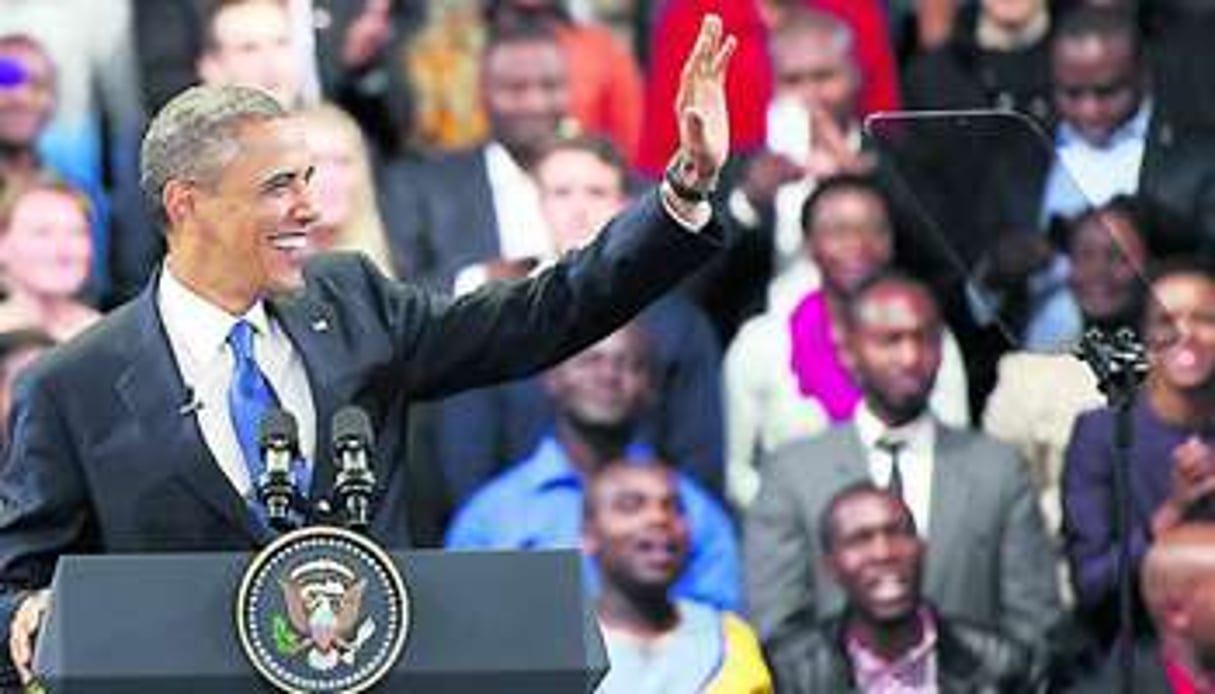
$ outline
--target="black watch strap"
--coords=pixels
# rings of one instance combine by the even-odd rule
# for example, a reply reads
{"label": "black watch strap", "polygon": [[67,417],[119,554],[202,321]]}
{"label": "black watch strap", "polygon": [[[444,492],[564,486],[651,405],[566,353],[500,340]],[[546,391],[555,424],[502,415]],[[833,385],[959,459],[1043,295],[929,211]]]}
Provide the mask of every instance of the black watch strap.
{"label": "black watch strap", "polygon": [[680,151],[671,161],[664,173],[664,179],[674,194],[681,199],[690,202],[696,203],[708,200],[715,189],[715,180],[708,187],[695,186],[691,181],[694,173],[694,164]]}

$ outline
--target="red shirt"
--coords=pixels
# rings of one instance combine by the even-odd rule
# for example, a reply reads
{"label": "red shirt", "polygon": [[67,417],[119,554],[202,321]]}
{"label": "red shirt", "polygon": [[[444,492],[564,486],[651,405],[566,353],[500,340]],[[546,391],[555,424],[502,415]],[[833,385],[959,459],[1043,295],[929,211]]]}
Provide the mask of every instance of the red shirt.
{"label": "red shirt", "polygon": [[1215,687],[1209,687],[1200,688],[1192,676],[1180,662],[1166,654],[1162,654],[1163,668],[1173,694],[1215,694]]}

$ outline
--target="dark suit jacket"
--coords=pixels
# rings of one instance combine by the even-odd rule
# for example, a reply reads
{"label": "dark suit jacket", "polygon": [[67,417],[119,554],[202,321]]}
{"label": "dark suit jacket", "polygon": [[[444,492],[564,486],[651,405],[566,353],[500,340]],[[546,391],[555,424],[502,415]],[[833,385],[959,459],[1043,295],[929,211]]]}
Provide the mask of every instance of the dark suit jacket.
{"label": "dark suit jacket", "polygon": [[[999,633],[962,619],[942,617],[937,619],[938,636],[936,654],[938,669],[937,685],[942,694],[1029,694],[1042,690],[1043,676],[1029,649]],[[788,629],[765,644],[765,652],[771,665],[775,689],[782,694],[848,694],[858,692],[852,666],[844,645],[843,618],[837,617],[818,624],[809,623]]]}
{"label": "dark suit jacket", "polygon": [[[338,407],[352,402],[366,409],[377,433],[374,462],[378,482],[372,505],[371,535],[390,548],[411,545],[411,505],[422,491],[411,486],[413,474],[404,459],[407,403],[502,379],[528,374],[577,352],[629,318],[707,256],[720,235],[717,225],[691,235],[666,216],[654,193],[616,219],[594,244],[531,280],[497,284],[454,301],[383,279],[361,256],[323,256],[308,266],[303,290],[269,302],[269,310],[291,338],[307,369],[317,415],[317,442],[328,442],[330,418]],[[12,442],[0,473],[0,591],[0,631],[7,628],[16,590],[48,585],[57,557],[63,553],[250,550],[267,540],[205,446],[195,419],[180,411],[188,398],[156,308],[154,283],[137,299],[112,313],[90,331],[44,358],[18,389],[11,421]],[[311,499],[320,499],[331,490],[336,470],[325,444],[318,445]]]}
{"label": "dark suit jacket", "polygon": [[397,274],[433,290],[450,292],[456,274],[464,266],[500,257],[499,231],[485,159],[485,147],[477,147],[434,157],[401,159],[386,167],[382,175],[380,198]]}
{"label": "dark suit jacket", "polygon": [[[1012,448],[977,433],[937,426],[923,592],[945,614],[971,619],[1029,643],[1038,644],[1060,616],[1055,556],[1026,469]],[[819,438],[791,444],[761,462],[761,489],[746,517],[744,541],[747,597],[752,619],[763,638],[770,637],[798,613],[809,611],[821,620],[844,609],[844,596],[820,562],[819,520],[831,496],[850,484],[869,479],[868,463],[853,423],[834,428]]]}

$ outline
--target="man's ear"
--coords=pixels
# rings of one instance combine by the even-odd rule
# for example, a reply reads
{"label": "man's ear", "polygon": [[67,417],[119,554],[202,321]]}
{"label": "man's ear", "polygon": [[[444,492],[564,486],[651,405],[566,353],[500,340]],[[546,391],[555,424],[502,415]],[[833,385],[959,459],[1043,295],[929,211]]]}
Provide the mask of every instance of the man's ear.
{"label": "man's ear", "polygon": [[193,215],[197,200],[194,187],[186,181],[173,179],[167,182],[162,191],[161,200],[170,228],[177,226],[181,221]]}

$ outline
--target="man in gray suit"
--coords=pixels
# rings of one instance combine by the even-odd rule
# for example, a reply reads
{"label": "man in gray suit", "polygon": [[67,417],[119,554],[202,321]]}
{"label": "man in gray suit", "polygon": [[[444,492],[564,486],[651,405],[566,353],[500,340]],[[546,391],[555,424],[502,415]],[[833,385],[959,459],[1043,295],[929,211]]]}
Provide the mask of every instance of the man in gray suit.
{"label": "man in gray suit", "polygon": [[745,522],[746,587],[752,621],[765,639],[795,617],[823,618],[843,608],[844,596],[822,565],[821,514],[829,499],[842,488],[867,479],[902,496],[929,542],[924,575],[924,593],[945,615],[965,617],[1035,645],[1060,616],[1056,562],[1026,470],[1012,449],[976,433],[943,426],[931,416],[926,404],[941,360],[942,319],[932,296],[921,282],[888,272],[866,281],[854,294],[846,316],[846,349],[865,400],[853,420],[816,439],[791,444],[761,461],[761,491]]}

